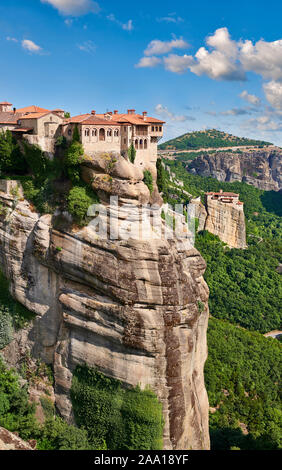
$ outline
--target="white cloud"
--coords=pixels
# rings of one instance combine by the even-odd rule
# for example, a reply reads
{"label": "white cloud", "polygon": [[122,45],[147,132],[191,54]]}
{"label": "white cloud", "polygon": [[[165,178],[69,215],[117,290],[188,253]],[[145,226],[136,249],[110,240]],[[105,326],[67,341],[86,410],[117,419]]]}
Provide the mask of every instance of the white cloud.
{"label": "white cloud", "polygon": [[76,16],[80,16],[84,15],[88,13],[98,13],[100,10],[99,4],[95,1],[91,0],[41,0],[41,2],[49,4],[58,10],[61,14],[65,15]]}
{"label": "white cloud", "polygon": [[256,95],[250,94],[245,90],[238,96],[246,101],[251,104],[256,106],[260,105],[261,101]]}
{"label": "white cloud", "polygon": [[185,20],[181,17],[176,15],[176,13],[169,13],[168,15],[163,17],[157,18],[157,22],[175,23],[179,23],[184,21]]}
{"label": "white cloud", "polygon": [[38,45],[32,41],[27,39],[26,39],[22,41],[22,47],[26,50],[32,53],[38,53],[42,51],[42,48]]}
{"label": "white cloud", "polygon": [[144,52],[145,56],[156,55],[161,55],[165,54],[169,52],[173,49],[183,49],[189,47],[189,44],[181,38],[177,39],[175,38],[170,41],[152,40],[147,47]]}
{"label": "white cloud", "polygon": [[13,37],[7,36],[6,39],[7,41],[16,42],[17,44],[18,40],[17,39]]}
{"label": "white cloud", "polygon": [[247,110],[243,108],[235,108],[225,111],[223,111],[219,114],[224,115],[229,115],[236,116],[249,114],[251,113]]}
{"label": "white cloud", "polygon": [[70,26],[68,27],[72,26],[73,22],[73,19],[69,18],[65,19],[64,23],[68,26]]}
{"label": "white cloud", "polygon": [[207,75],[211,78],[217,80],[244,80],[246,79],[244,71],[238,62],[238,47],[235,41],[231,40],[229,33],[227,28],[221,28],[216,30],[214,34],[208,37],[206,40],[207,45],[214,49],[211,52],[204,47],[199,48],[195,55],[195,63],[191,65],[190,70],[197,75]]}
{"label": "white cloud", "polygon": [[266,98],[268,101],[274,108],[282,110],[282,83],[274,81],[271,81],[264,84],[263,87],[265,94]]}
{"label": "white cloud", "polygon": [[174,113],[168,110],[169,109],[161,104],[157,104],[159,105],[156,105],[155,110],[156,113],[164,118],[168,118],[169,120],[179,122],[183,122],[189,120],[195,120],[195,118],[190,116],[182,115],[177,115]]}
{"label": "white cloud", "polygon": [[123,29],[127,31],[131,31],[134,29],[133,22],[131,19],[126,22],[128,23],[123,23],[119,20],[116,18],[114,14],[109,14],[107,17],[108,20],[113,22],[120,26]]}
{"label": "white cloud", "polygon": [[252,71],[266,78],[276,80],[282,80],[282,40],[278,40],[273,42],[267,42],[263,40],[260,40],[254,44],[249,40],[240,43],[240,60],[245,70]]}
{"label": "white cloud", "polygon": [[133,22],[130,18],[130,20],[128,20],[128,22],[124,24],[122,24],[122,29],[129,31],[133,30]]}
{"label": "white cloud", "polygon": [[135,67],[139,68],[143,68],[154,67],[160,64],[163,61],[159,58],[154,56],[150,57],[142,57],[138,63]]}
{"label": "white cloud", "polygon": [[95,52],[96,50],[96,45],[90,40],[84,42],[83,43],[78,45],[78,47],[80,50],[91,54]]}
{"label": "white cloud", "polygon": [[176,54],[171,54],[169,55],[163,59],[166,70],[168,70],[175,73],[182,73],[186,71],[187,71],[188,67],[193,63],[193,57],[189,55],[184,54],[186,55],[181,56]]}
{"label": "white cloud", "polygon": [[263,115],[259,117],[254,119],[250,119],[246,121],[241,124],[241,127],[244,128],[252,130],[256,130],[268,132],[272,132],[281,131],[282,129],[282,123],[276,121],[272,119],[268,116],[267,115]]}

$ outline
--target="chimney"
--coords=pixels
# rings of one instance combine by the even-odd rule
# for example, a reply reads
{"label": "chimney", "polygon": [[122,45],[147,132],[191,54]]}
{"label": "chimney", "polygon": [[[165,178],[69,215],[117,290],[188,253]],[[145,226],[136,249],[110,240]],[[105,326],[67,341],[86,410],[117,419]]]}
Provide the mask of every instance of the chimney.
{"label": "chimney", "polygon": [[114,113],[115,115],[118,114],[118,110],[114,110]]}
{"label": "chimney", "polygon": [[143,111],[142,115],[143,113],[143,119],[145,122],[147,115],[147,111]]}
{"label": "chimney", "polygon": [[113,113],[111,112],[106,113],[109,114],[111,117]]}
{"label": "chimney", "polygon": [[91,112],[92,115],[95,115],[96,113],[95,109],[94,111],[93,109]]}
{"label": "chimney", "polygon": [[15,115],[16,112],[16,108],[14,106],[13,111]]}
{"label": "chimney", "polygon": [[127,113],[130,114],[135,114],[135,109],[128,109]]}

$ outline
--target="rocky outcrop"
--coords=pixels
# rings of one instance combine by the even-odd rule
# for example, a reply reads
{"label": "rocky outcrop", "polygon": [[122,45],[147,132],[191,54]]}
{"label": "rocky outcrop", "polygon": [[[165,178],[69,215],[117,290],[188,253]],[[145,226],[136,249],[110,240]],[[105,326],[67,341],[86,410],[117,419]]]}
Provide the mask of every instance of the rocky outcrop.
{"label": "rocky outcrop", "polygon": [[213,234],[218,236],[222,241],[232,248],[243,249],[247,247],[246,240],[246,230],[244,212],[242,203],[235,201],[232,203],[228,203],[205,196],[205,205],[201,202],[200,198],[192,199],[190,203],[194,209],[194,217],[199,220],[198,227],[198,231],[206,230]]}
{"label": "rocky outcrop", "polygon": [[236,152],[203,153],[186,166],[187,171],[203,176],[210,176],[220,181],[232,182],[237,181],[242,181],[255,186],[260,189],[265,190],[272,190],[277,191],[282,189],[282,151],[279,149],[270,149],[253,150]]}
{"label": "rocky outcrop", "polygon": [[[19,349],[28,347],[34,356],[54,365],[56,405],[64,417],[70,421],[73,419],[69,392],[73,371],[77,364],[86,364],[97,367],[108,376],[121,380],[126,385],[151,386],[162,403],[165,422],[164,433],[164,445],[166,449],[209,449],[208,416],[208,401],[204,383],[203,368],[207,356],[206,335],[208,316],[208,288],[203,279],[205,263],[198,252],[185,240],[155,238],[141,240],[133,236],[126,239],[118,237],[114,240],[100,238],[90,225],[78,231],[62,231],[54,229],[50,215],[38,216],[24,199],[16,203],[10,195],[0,193],[0,201],[7,209],[6,215],[0,215],[0,263],[11,283],[11,292],[15,298],[36,314],[35,320],[18,345]],[[107,167],[89,160],[84,165],[84,177],[91,182],[99,192],[105,211],[109,212],[108,195],[120,193],[119,210],[114,216],[117,227],[121,228],[130,203],[136,208],[151,196],[140,175],[129,162],[118,158],[116,174],[110,164],[111,175]]]}
{"label": "rocky outcrop", "polygon": [[18,437],[17,434],[11,432],[4,428],[0,427],[0,451],[5,450],[34,450],[36,446],[36,441],[32,440],[27,442]]}
{"label": "rocky outcrop", "polygon": [[217,236],[230,247],[233,248],[243,249],[247,247],[246,240],[246,236],[245,219],[243,209],[243,205],[232,204],[210,199],[209,198],[206,202],[207,217],[205,223],[204,229]]}

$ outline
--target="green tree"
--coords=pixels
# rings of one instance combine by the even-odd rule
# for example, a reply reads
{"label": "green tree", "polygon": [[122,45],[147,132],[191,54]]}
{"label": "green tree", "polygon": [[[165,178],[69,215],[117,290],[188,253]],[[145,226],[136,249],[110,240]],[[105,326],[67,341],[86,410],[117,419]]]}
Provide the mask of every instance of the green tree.
{"label": "green tree", "polygon": [[130,162],[134,164],[136,156],[136,150],[133,143],[131,143],[130,147],[128,149],[128,157],[130,161]]}

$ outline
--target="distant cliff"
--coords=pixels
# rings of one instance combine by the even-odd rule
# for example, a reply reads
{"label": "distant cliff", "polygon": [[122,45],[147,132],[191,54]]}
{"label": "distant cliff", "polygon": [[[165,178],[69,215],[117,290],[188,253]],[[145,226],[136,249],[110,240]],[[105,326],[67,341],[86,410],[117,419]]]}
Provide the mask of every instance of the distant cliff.
{"label": "distant cliff", "polygon": [[247,247],[246,240],[246,233],[245,220],[243,208],[243,204],[239,202],[237,197],[234,198],[233,202],[224,202],[224,201],[232,198],[232,193],[222,193],[223,196],[213,196],[221,193],[207,193],[204,206],[198,198],[191,201],[195,208],[195,217],[199,220],[198,230],[206,230],[215,235],[232,248],[243,249]]}
{"label": "distant cliff", "polygon": [[[14,346],[20,353],[29,349],[34,357],[39,357],[53,365],[55,378],[56,406],[67,420],[73,420],[72,407],[69,395],[73,371],[78,364],[87,364],[98,369],[106,375],[120,380],[125,385],[150,386],[163,405],[165,449],[209,449],[208,414],[208,401],[204,382],[203,369],[207,354],[206,335],[208,315],[208,288],[203,278],[205,263],[199,252],[188,243],[174,239],[152,239],[145,241],[133,239],[104,240],[94,236],[88,227],[77,230],[55,228],[51,215],[40,216],[25,199],[18,200],[3,190],[0,196],[2,210],[0,216],[0,265],[11,282],[11,292],[16,299],[36,314],[36,319],[27,332],[21,332],[8,348],[6,360],[12,359],[9,353]],[[117,224],[122,224],[129,202],[138,206],[149,201],[150,193],[143,181],[143,172],[122,157],[116,156],[114,164],[109,165],[110,157],[102,153],[100,158],[88,159],[83,165],[83,177],[98,191],[104,207],[108,211],[109,195],[120,195],[121,216],[116,218]]]}
{"label": "distant cliff", "polygon": [[203,176],[210,176],[220,181],[232,182],[237,181],[241,181],[255,186],[263,190],[270,190],[279,191],[282,187],[282,150],[261,149],[237,153],[232,152],[204,153],[185,166],[187,171],[196,174]]}

